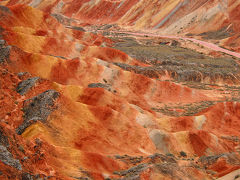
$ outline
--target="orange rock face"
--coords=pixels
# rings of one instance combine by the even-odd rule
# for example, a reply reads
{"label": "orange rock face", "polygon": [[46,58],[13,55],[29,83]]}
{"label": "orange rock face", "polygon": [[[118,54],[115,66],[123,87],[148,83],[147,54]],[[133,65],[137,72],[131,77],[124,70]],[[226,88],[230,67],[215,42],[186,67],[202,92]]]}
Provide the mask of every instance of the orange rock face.
{"label": "orange rock face", "polygon": [[[184,18],[189,22],[189,17],[196,17],[192,23],[183,28],[181,33],[202,33],[204,25],[207,31],[214,31],[230,25],[235,35],[223,40],[226,45],[234,41],[238,47],[238,40],[234,38],[239,30],[238,11],[239,6],[237,2],[199,1],[148,1],[140,0],[114,1],[107,0],[93,1],[87,0],[75,1],[63,0],[39,1],[23,0],[19,1],[9,0],[0,2],[0,53],[0,179],[101,179],[208,179],[224,177],[240,169],[240,135],[239,131],[240,111],[239,88],[238,84],[239,76],[237,60],[225,55],[224,61],[186,51],[171,42],[173,51],[169,51],[169,46],[157,41],[157,46],[147,44],[154,39],[136,37],[136,41],[131,41],[132,35],[126,37],[131,52],[124,52],[116,48],[116,36],[108,38],[100,34],[87,31],[90,26],[115,23],[123,27],[136,29],[149,28],[175,34],[181,26],[177,23]],[[163,57],[157,50],[157,59],[153,59],[152,54],[156,52],[150,48],[160,46],[165,53]],[[147,59],[134,55],[135,51],[147,54]],[[201,62],[194,62],[197,58],[205,60]],[[189,66],[194,69],[189,73],[187,71]],[[201,17],[207,19],[200,24]],[[118,44],[122,42],[119,34]],[[229,67],[234,69],[230,72]]]}
{"label": "orange rock face", "polygon": [[12,0],[7,0],[0,3],[0,5],[4,5],[11,6],[17,4],[26,4],[32,7],[37,8],[45,12],[57,15],[61,14],[70,19],[61,20],[67,24],[78,25],[91,25],[95,24],[99,25],[104,24],[117,24],[123,28],[130,30],[144,30],[167,35],[180,35],[182,36],[187,34],[199,39],[203,38],[204,39],[212,42],[216,42],[228,49],[239,52],[239,28],[240,24],[239,11],[240,4],[234,0],[229,1],[223,0],[224,1],[214,0],[210,1],[202,0],[174,0],[169,1],[165,0],[160,2],[156,0],[152,1],[142,0],[98,0],[83,0],[79,1],[59,0],[52,0],[47,2],[40,0],[31,0],[27,1],[23,0],[18,1]]}

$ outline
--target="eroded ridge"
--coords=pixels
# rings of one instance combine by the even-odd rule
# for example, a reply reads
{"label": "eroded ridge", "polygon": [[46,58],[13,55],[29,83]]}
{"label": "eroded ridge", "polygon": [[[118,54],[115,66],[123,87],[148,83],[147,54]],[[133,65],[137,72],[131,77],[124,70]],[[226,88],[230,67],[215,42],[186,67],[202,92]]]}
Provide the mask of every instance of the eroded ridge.
{"label": "eroded ridge", "polygon": [[[194,15],[200,8],[216,4],[205,1],[109,1],[15,1],[0,1],[0,82],[0,179],[92,179],[97,180],[108,179],[139,179],[144,180],[157,179],[237,179],[240,167],[240,134],[239,128],[240,114],[239,59],[229,55],[206,49],[184,39],[146,35],[141,32],[137,32],[138,28],[146,27],[160,30],[167,23],[174,22],[175,13],[184,12],[186,17],[191,15],[187,13],[191,8]],[[218,30],[216,35],[213,30],[200,35],[207,39],[232,38],[231,27]],[[169,7],[167,12],[158,12],[154,7]],[[139,13],[145,8],[154,10],[139,17]],[[221,17],[217,8],[210,11],[217,16],[216,21]],[[121,30],[122,26],[134,28],[135,32]],[[205,18],[209,20],[213,16],[209,11]],[[103,14],[99,13],[106,7],[110,10]],[[229,3],[234,10],[238,5]],[[193,33],[198,34],[197,27]],[[238,24],[234,21],[233,28]],[[221,8],[225,7],[222,1]]]}

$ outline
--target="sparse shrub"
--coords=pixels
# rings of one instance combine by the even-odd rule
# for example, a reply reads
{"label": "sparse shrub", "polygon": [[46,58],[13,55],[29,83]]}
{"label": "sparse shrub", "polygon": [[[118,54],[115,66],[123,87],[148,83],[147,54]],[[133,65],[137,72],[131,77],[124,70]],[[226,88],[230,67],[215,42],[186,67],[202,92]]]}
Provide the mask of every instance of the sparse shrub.
{"label": "sparse shrub", "polygon": [[167,153],[166,156],[175,157],[174,154],[170,153]]}
{"label": "sparse shrub", "polygon": [[236,179],[240,178],[240,175],[239,174],[235,176],[234,179]]}
{"label": "sparse shrub", "polygon": [[182,157],[187,157],[187,156],[186,152],[182,151],[180,153],[181,158]]}

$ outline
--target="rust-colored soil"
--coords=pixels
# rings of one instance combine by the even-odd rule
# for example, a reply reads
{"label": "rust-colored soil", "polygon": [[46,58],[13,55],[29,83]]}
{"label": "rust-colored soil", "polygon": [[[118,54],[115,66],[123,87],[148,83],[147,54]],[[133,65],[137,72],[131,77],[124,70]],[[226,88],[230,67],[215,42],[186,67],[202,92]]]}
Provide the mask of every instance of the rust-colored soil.
{"label": "rust-colored soil", "polygon": [[[52,0],[48,1],[14,0],[0,1],[0,179],[61,179],[65,180],[84,179],[141,179],[145,180],[174,179],[211,179],[230,176],[240,169],[240,97],[240,77],[238,56],[233,51],[239,51],[238,33],[239,29],[239,3],[234,1],[195,1],[185,1],[107,0],[92,1],[88,0]],[[210,38],[214,32],[225,27],[228,34],[225,39],[220,39],[217,43],[226,45],[231,51],[218,50],[213,44],[217,41]],[[194,43],[197,50],[199,42],[212,50],[201,53],[185,48]],[[193,37],[201,39],[199,34],[203,33],[204,26],[208,33],[202,34],[204,42],[191,38],[180,38],[179,34],[184,35],[191,32]],[[183,24],[184,17],[186,21],[192,24]],[[169,35],[160,37],[160,32]],[[140,29],[145,32],[135,32]],[[119,30],[124,28],[129,31]]]}

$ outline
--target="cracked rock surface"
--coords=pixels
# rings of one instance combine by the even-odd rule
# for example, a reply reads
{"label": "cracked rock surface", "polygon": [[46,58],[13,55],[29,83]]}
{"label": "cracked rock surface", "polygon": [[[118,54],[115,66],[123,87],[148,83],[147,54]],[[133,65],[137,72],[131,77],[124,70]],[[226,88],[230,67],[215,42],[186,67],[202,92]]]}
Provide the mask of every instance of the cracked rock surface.
{"label": "cracked rock surface", "polygon": [[25,101],[24,104],[23,113],[24,111],[24,120],[22,124],[18,127],[16,131],[19,135],[23,133],[25,129],[37,121],[46,122],[46,121],[48,117],[55,108],[54,105],[54,101],[59,97],[59,93],[57,91],[53,90],[48,90],[32,98]]}

